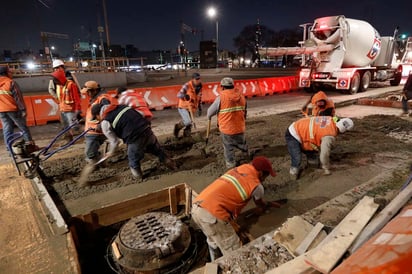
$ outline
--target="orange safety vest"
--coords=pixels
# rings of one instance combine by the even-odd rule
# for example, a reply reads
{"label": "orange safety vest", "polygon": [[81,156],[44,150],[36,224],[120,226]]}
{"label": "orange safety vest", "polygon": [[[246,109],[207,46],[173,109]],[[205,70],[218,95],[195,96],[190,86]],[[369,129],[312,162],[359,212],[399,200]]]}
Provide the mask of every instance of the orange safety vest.
{"label": "orange safety vest", "polygon": [[192,81],[190,81],[186,83],[188,86],[188,88],[186,94],[190,96],[190,100],[188,101],[185,100],[181,98],[179,98],[178,104],[178,108],[183,108],[188,110],[192,110],[192,112],[195,112],[201,99],[201,92],[200,92],[197,94],[196,95],[195,88]]}
{"label": "orange safety vest", "polygon": [[11,89],[12,83],[12,79],[8,78],[9,77],[0,76],[0,112],[8,112],[17,111],[18,107],[12,93]]}
{"label": "orange safety vest", "polygon": [[319,150],[321,143],[321,139],[325,136],[337,136],[338,132],[338,127],[337,129],[336,124],[331,116],[315,116],[313,117],[308,117],[302,118],[295,122],[294,123],[294,127],[301,140],[303,149],[308,151]]}
{"label": "orange safety vest", "polygon": [[147,103],[144,98],[141,94],[134,90],[129,90],[122,92],[118,99],[118,104],[122,105],[126,105],[133,108],[138,112],[144,117],[149,120],[151,120],[153,116],[153,115],[149,108]]}
{"label": "orange safety vest", "polygon": [[245,131],[245,118],[246,104],[246,100],[242,93],[237,89],[228,89],[223,91],[220,96],[220,106],[218,116],[218,120],[219,130],[223,133],[228,135],[232,135],[242,133]]}
{"label": "orange safety vest", "polygon": [[[312,108],[312,115],[315,116],[319,116],[321,111],[323,111],[327,109],[332,109],[331,117],[335,115],[335,106],[333,101],[327,97],[327,95],[322,91],[320,91],[316,93],[313,96],[311,100]],[[325,100],[326,104],[325,104],[324,108],[319,108],[316,103],[321,100]]]}
{"label": "orange safety vest", "polygon": [[[99,121],[92,121],[93,116],[91,112],[92,106],[95,104],[100,104],[104,98],[108,100],[113,104],[117,105],[117,101],[116,98],[113,97],[108,94],[101,94],[91,103],[89,105],[86,112],[85,129],[90,129],[88,128],[96,129],[96,128],[99,123]],[[93,134],[100,135],[104,133],[94,131],[93,129],[86,134]]]}
{"label": "orange safety vest", "polygon": [[70,112],[79,111],[81,110],[80,103],[80,97],[78,88],[76,84],[71,80],[67,80],[64,86],[60,85],[61,84],[56,85],[56,92],[57,98],[59,102],[59,108],[61,112]]}
{"label": "orange safety vest", "polygon": [[244,164],[242,165],[230,170],[204,189],[196,198],[194,202],[198,204],[220,220],[227,221],[237,217],[252,197],[252,194],[256,187],[260,184],[259,173],[252,164]]}

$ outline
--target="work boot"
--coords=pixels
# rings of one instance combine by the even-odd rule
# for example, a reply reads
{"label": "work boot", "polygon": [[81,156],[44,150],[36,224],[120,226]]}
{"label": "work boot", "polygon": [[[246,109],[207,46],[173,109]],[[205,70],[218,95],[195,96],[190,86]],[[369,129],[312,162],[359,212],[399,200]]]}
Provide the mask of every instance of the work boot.
{"label": "work boot", "polygon": [[174,132],[173,132],[175,137],[178,138],[179,134],[179,132],[184,126],[183,122],[182,121],[180,122],[176,124],[175,124],[174,128]]}
{"label": "work boot", "polygon": [[143,181],[143,173],[140,167],[134,168],[130,167],[130,168],[132,175],[139,183]]}
{"label": "work boot", "polygon": [[296,167],[291,167],[290,170],[290,178],[292,181],[296,181],[298,179],[299,175],[299,169]]}
{"label": "work boot", "polygon": [[191,135],[191,126],[186,126],[184,129],[183,133],[183,137],[190,137]]}

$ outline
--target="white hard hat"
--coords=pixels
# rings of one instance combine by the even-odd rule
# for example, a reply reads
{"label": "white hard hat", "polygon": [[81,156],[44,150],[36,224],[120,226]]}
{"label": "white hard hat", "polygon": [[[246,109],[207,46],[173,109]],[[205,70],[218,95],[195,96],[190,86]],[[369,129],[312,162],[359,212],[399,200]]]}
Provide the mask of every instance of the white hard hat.
{"label": "white hard hat", "polygon": [[59,59],[55,59],[54,61],[53,59],[52,67],[55,68],[59,67],[60,66],[64,66],[64,62],[63,61]]}
{"label": "white hard hat", "polygon": [[352,129],[353,129],[354,125],[353,121],[349,118],[341,118],[336,124],[336,125],[338,128],[340,133],[343,133]]}

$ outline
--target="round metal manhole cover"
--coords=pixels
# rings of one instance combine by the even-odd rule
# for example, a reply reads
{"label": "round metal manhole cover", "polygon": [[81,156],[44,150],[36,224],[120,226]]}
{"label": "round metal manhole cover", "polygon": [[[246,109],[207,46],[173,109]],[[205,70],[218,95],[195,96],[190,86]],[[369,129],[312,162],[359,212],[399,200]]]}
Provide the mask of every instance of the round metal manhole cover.
{"label": "round metal manhole cover", "polygon": [[136,269],[156,269],[169,264],[180,258],[189,246],[191,238],[188,226],[181,221],[175,216],[162,212],[152,212],[132,218],[121,228],[115,241],[118,245],[123,257],[119,259],[119,263],[124,266]]}

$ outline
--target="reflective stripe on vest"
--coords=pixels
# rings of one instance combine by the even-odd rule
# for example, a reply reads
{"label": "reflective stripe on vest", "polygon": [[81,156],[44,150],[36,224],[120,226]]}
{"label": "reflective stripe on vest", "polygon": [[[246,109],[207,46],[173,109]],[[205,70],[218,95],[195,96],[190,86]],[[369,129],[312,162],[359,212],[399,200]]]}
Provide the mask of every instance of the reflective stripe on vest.
{"label": "reflective stripe on vest", "polygon": [[245,190],[241,184],[239,182],[234,176],[227,174],[225,174],[220,177],[223,178],[227,180],[233,184],[239,193],[243,201],[247,200],[248,198],[248,196]]}
{"label": "reflective stripe on vest", "polygon": [[[310,120],[309,128],[310,140],[313,140],[314,138],[314,121],[315,117],[311,117]],[[311,147],[316,151],[320,150],[318,149],[320,148],[311,142],[310,143]]]}
{"label": "reflective stripe on vest", "polygon": [[127,107],[123,109],[116,115],[116,116],[112,124],[112,127],[115,128],[121,117],[127,110],[131,109],[131,107]]}
{"label": "reflective stripe on vest", "polygon": [[12,92],[10,91],[4,90],[0,90],[0,94],[3,94],[12,95]]}
{"label": "reflective stripe on vest", "polygon": [[219,113],[226,113],[238,111],[244,111],[245,109],[245,107],[243,106],[237,106],[229,108],[219,110]]}

